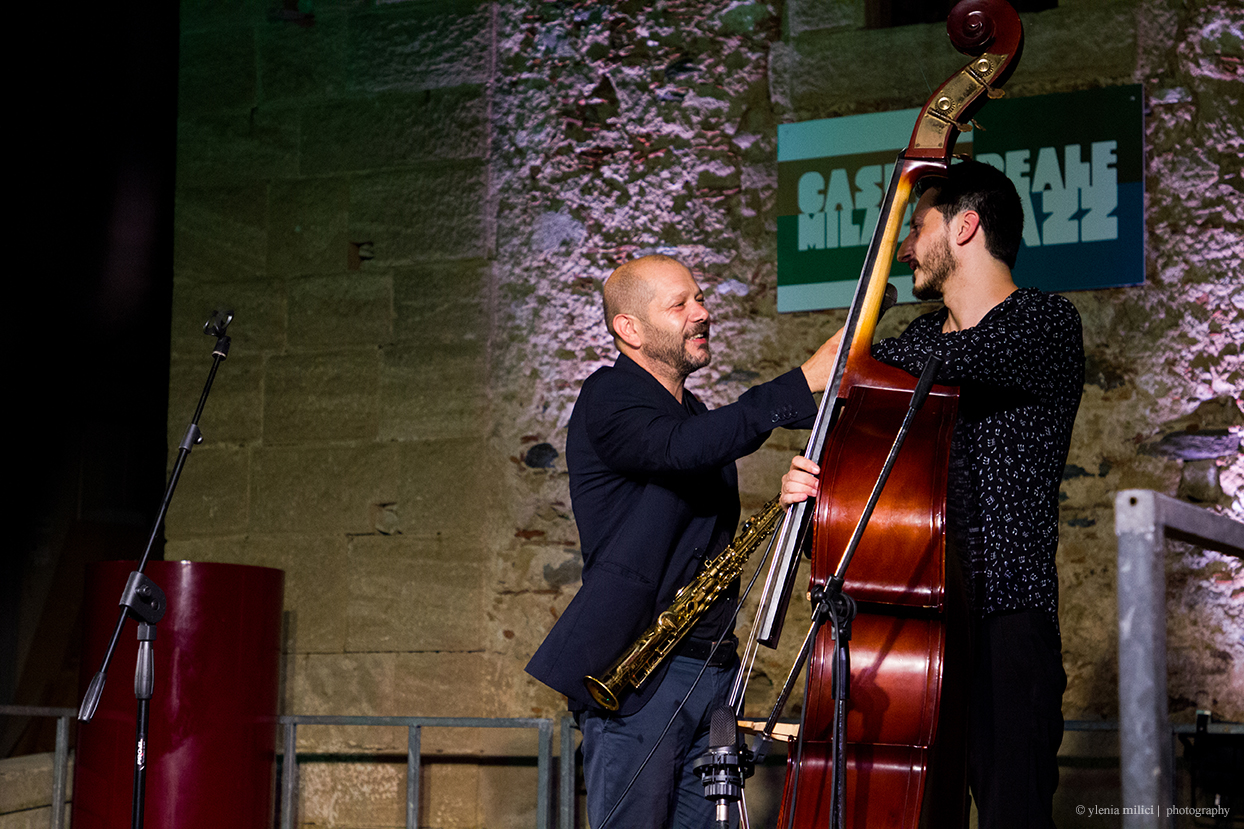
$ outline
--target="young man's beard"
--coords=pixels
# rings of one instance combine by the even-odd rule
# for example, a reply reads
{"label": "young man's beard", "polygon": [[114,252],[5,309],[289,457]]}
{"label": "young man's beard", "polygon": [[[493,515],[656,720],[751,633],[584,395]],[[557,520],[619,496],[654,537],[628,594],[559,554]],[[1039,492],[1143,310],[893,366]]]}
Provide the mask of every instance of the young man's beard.
{"label": "young man's beard", "polygon": [[937,300],[942,298],[945,284],[948,278],[955,269],[955,263],[951,249],[947,240],[943,236],[939,243],[925,260],[918,262],[918,266],[926,273],[927,277],[923,283],[913,285],[913,295],[922,300]]}
{"label": "young man's beard", "polygon": [[702,323],[691,330],[687,335],[673,334],[650,325],[645,326],[647,335],[642,350],[649,357],[671,367],[680,376],[685,378],[695,371],[709,364],[711,356],[706,342],[703,354],[694,356],[688,353],[686,343],[688,339],[700,336],[707,336],[709,332],[709,323]]}

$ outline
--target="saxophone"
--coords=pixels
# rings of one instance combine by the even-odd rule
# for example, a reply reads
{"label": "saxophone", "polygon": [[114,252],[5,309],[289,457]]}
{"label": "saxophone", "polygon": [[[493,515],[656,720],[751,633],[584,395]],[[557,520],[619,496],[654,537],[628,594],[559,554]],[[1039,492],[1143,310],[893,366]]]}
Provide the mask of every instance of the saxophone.
{"label": "saxophone", "polygon": [[752,554],[772,531],[784,513],[778,496],[772,499],[761,510],[746,521],[738,534],[720,554],[711,560],[693,580],[679,590],[668,609],[659,614],[655,622],[618,658],[601,679],[588,675],[583,682],[592,696],[605,710],[617,711],[620,704],[618,697],[626,685],[638,689],[723,592],[739,575]]}

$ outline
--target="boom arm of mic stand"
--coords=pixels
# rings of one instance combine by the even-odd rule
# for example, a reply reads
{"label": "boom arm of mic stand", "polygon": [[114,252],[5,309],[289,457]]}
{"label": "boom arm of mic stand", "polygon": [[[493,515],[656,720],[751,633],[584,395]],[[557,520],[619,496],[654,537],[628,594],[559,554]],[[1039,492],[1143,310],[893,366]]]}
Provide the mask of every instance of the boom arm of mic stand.
{"label": "boom arm of mic stand", "polygon": [[[198,424],[220,363],[227,358],[230,344],[226,331],[233,318],[233,311],[216,311],[204,327],[204,333],[217,339],[213,349],[213,362],[190,424],[179,446],[179,453],[170,476],[162,502],[137,569],[135,573],[141,575],[154,547],[185,463],[193,446],[203,442]],[[120,637],[126,617],[132,610],[125,602],[129,589],[127,585],[127,593],[122,596],[120,613],[100,668],[92,678],[78,712],[78,721],[90,722],[96,712],[106,681],[106,674]]]}

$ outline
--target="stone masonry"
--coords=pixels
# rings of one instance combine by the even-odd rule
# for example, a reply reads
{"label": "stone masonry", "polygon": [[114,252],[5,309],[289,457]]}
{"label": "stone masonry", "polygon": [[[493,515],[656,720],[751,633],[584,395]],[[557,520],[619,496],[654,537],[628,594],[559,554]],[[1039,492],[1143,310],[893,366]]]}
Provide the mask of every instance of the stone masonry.
{"label": "stone masonry", "polygon": [[[715,406],[798,363],[842,322],[843,312],[776,314],[776,124],[915,106],[962,61],[937,25],[865,30],[863,0],[620,0],[608,4],[567,0],[298,0],[183,0],[169,437],[180,440],[209,365],[212,340],[199,333],[214,307],[234,309],[233,344],[201,423],[205,438],[188,465],[167,523],[167,558],[277,566],[287,571],[283,713],[558,717],[564,702],[521,669],[579,584],[579,555],[563,455],[566,423],[582,379],[615,356],[599,311],[600,282],[621,261],[651,250],[675,254],[697,273],[716,318],[714,363],[692,379],[695,391]],[[1063,490],[1061,569],[1067,718],[1117,717],[1113,492],[1138,486],[1181,495],[1244,518],[1244,465],[1239,455],[1244,327],[1243,10],[1232,0],[1063,0],[1058,9],[1024,16],[1028,45],[1008,91],[1014,97],[1138,82],[1146,89],[1146,281],[1144,286],[1068,294],[1083,315],[1089,371]],[[1244,719],[1244,570],[1238,560],[1183,547],[1169,551],[1172,712],[1183,717],[1198,707]],[[532,826],[535,812],[534,737],[528,732],[426,732],[421,825],[440,827]],[[303,768],[299,824],[332,827],[403,826],[404,731],[301,728],[299,750],[347,756]],[[740,467],[745,515],[772,496],[802,435],[780,433]],[[799,637],[789,633],[779,650],[762,656],[748,704],[766,711]],[[892,335],[926,307],[901,305],[885,317],[880,335]],[[788,629],[799,630],[808,612],[796,602]]]}

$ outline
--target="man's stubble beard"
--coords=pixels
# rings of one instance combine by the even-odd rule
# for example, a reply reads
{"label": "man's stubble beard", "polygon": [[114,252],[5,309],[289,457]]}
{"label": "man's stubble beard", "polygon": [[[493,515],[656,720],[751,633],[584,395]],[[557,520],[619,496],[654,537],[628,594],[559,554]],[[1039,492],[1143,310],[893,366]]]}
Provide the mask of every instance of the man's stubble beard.
{"label": "man's stubble beard", "polygon": [[688,353],[686,345],[688,339],[698,336],[707,336],[709,332],[709,323],[704,323],[695,327],[686,335],[674,335],[645,323],[647,336],[641,350],[649,358],[669,366],[678,376],[684,379],[695,371],[708,365],[711,360],[711,352],[706,341],[703,357],[693,357]]}
{"label": "man's stubble beard", "polygon": [[954,271],[956,266],[948,240],[943,236],[940,240],[940,245],[933,250],[931,256],[924,261],[918,262],[918,266],[927,273],[927,278],[923,284],[913,285],[913,295],[917,298],[923,300],[942,300],[945,283]]}

